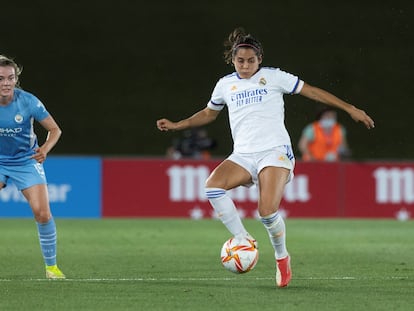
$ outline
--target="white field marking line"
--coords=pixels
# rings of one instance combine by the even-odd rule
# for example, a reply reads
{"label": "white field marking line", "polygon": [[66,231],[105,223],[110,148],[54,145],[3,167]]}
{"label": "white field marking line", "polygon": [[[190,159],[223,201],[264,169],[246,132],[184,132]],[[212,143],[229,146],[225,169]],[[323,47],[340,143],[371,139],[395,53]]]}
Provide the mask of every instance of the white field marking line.
{"label": "white field marking line", "polygon": [[[70,282],[152,282],[156,281],[165,282],[174,282],[197,281],[203,282],[204,281],[240,281],[244,280],[248,281],[255,280],[261,281],[262,280],[272,280],[275,278],[267,277],[243,277],[235,278],[237,277],[229,278],[231,277],[215,278],[153,278],[147,277],[149,278],[78,278],[70,278],[53,280],[44,278],[45,279],[36,279],[32,278],[28,279],[0,279],[0,282]],[[296,277],[292,279],[297,280],[307,280],[311,281],[332,280],[344,281],[351,280],[405,280],[410,278],[407,276],[400,276],[378,277],[363,277],[341,276],[334,276],[330,277]]]}

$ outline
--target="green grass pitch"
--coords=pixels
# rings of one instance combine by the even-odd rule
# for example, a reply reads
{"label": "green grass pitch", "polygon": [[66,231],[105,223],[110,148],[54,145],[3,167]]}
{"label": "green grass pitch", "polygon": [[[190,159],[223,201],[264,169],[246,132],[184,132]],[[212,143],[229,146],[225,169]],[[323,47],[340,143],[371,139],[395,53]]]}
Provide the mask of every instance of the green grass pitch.
{"label": "green grass pitch", "polygon": [[230,236],[224,226],[217,220],[157,219],[112,219],[94,220],[56,219],[58,230],[58,264],[68,279],[52,281],[44,279],[44,271],[34,221],[30,219],[0,219],[0,310],[60,310],[276,310],[414,310],[414,225],[413,221],[399,222],[394,220],[306,219],[286,219],[288,248],[292,258],[293,279],[287,288],[279,289],[275,287],[273,251],[262,224],[254,219],[245,220],[245,225],[259,243],[260,258],[256,268],[247,274],[237,275],[227,271],[221,266],[219,256],[222,244]]}

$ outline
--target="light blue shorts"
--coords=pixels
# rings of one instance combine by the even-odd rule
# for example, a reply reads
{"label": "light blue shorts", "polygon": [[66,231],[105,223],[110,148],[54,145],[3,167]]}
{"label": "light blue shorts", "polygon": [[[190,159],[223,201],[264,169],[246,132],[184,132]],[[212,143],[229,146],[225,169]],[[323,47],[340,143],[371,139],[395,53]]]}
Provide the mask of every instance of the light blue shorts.
{"label": "light blue shorts", "polygon": [[30,164],[18,165],[12,165],[8,166],[0,165],[0,182],[4,184],[4,187],[10,181],[14,183],[19,190],[23,190],[37,184],[47,184],[47,181],[44,170],[43,165],[39,163],[28,163]]}
{"label": "light blue shorts", "polygon": [[232,153],[227,159],[239,165],[248,171],[252,178],[253,183],[244,186],[250,187],[254,184],[258,185],[258,175],[262,169],[269,166],[278,167],[282,167],[290,170],[290,173],[287,182],[293,179],[294,174],[293,172],[295,164],[295,160],[293,152],[291,146],[285,145],[273,148],[273,149],[255,153]]}

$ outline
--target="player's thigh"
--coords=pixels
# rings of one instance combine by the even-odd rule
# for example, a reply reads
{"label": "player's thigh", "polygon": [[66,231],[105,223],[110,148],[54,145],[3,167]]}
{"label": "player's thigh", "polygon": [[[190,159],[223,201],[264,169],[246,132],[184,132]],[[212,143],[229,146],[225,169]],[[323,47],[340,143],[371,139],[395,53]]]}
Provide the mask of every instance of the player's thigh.
{"label": "player's thigh", "polygon": [[285,187],[290,174],[290,170],[282,167],[269,166],[262,169],[258,175],[259,183],[259,212],[261,216],[265,216],[275,212],[279,207],[280,203],[282,199]]}
{"label": "player's thigh", "polygon": [[247,184],[251,183],[251,176],[248,171],[241,166],[229,160],[225,160],[216,167],[210,175],[206,182],[206,187],[213,188],[221,188],[227,190],[234,188],[238,186]]}

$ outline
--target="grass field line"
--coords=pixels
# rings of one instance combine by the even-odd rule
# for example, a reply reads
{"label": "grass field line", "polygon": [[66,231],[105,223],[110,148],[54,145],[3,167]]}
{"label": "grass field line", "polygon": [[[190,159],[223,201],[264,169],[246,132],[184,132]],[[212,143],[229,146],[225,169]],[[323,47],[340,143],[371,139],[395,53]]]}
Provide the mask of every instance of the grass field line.
{"label": "grass field line", "polygon": [[[263,281],[272,280],[275,278],[269,277],[236,277],[226,277],[214,278],[216,277],[206,278],[201,277],[199,278],[152,278],[151,277],[145,278],[141,278],[136,278],[69,278],[62,280],[55,280],[30,278],[26,279],[0,279],[0,282],[47,282],[51,281],[68,282],[157,282],[177,282],[196,281],[200,282],[217,281],[252,281],[250,280]],[[359,280],[363,281],[372,280],[405,280],[410,278],[407,276],[395,276],[373,277],[367,277],[361,276],[357,277],[349,276],[331,276],[329,277],[295,277],[294,280],[319,281],[327,280],[328,281],[344,281],[353,280],[357,281]]]}

